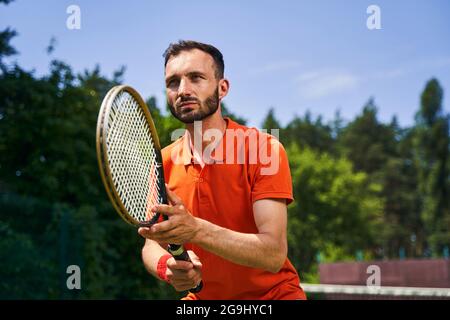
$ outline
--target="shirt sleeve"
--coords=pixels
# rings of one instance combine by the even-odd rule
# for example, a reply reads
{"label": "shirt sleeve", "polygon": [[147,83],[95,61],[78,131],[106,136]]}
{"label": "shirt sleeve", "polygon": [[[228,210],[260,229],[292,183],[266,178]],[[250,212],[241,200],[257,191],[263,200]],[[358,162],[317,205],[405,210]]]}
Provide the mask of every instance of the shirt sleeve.
{"label": "shirt sleeve", "polygon": [[251,193],[252,203],[258,200],[263,199],[271,198],[286,199],[286,203],[290,204],[293,200],[292,180],[289,165],[287,154],[281,143],[276,139],[269,135],[263,135],[259,138],[264,138],[259,143],[259,156],[256,164],[250,166],[252,185]]}

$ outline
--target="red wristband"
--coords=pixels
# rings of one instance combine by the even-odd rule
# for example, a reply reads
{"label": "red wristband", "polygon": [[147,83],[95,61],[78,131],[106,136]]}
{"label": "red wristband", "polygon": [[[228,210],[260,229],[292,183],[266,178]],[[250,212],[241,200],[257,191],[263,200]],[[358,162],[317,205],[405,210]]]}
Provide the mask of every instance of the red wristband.
{"label": "red wristband", "polygon": [[169,281],[166,274],[167,266],[167,260],[171,258],[173,256],[170,254],[166,254],[162,256],[161,256],[158,262],[157,267],[157,271],[158,277],[162,280],[166,282],[170,282]]}

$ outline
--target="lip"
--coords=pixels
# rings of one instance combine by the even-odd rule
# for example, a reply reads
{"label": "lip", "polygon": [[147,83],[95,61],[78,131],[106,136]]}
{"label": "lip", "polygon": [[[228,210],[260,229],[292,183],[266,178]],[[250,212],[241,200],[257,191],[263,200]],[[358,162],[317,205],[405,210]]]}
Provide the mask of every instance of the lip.
{"label": "lip", "polygon": [[193,110],[194,105],[198,104],[194,102],[190,102],[188,103],[184,103],[179,106],[179,107],[181,111],[189,111]]}
{"label": "lip", "polygon": [[185,107],[192,106],[198,103],[194,102],[187,102],[185,103],[180,104],[180,107]]}

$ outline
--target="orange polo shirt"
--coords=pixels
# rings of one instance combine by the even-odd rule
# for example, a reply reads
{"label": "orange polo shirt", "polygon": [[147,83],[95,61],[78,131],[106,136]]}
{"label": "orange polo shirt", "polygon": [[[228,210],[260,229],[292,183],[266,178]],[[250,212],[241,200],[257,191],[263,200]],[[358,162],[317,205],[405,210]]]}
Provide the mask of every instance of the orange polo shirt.
{"label": "orange polo shirt", "polygon": [[[242,126],[226,117],[227,130],[218,141],[218,145],[206,148],[203,157],[205,164],[200,166],[192,154],[190,136],[187,130],[184,136],[162,150],[163,163],[166,183],[183,201],[186,207],[193,215],[225,228],[244,233],[258,233],[253,214],[253,203],[258,200],[268,198],[285,198],[288,204],[293,201],[291,176],[286,152],[278,140],[253,128]],[[194,251],[202,263],[202,277],[204,286],[201,292],[196,294],[189,293],[186,299],[305,299],[305,295],[300,286],[298,274],[288,258],[280,271],[276,274],[260,269],[243,266],[222,258],[193,244],[185,244],[186,248]]]}

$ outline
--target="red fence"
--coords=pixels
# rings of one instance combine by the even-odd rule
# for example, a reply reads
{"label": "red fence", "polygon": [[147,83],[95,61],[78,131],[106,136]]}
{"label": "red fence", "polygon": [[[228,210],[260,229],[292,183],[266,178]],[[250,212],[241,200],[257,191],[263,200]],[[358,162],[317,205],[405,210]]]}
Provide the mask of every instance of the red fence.
{"label": "red fence", "polygon": [[450,260],[446,259],[410,259],[406,260],[361,262],[324,263],[319,265],[320,283],[325,284],[367,285],[367,279],[374,273],[369,266],[374,265],[379,266],[380,274],[381,286],[425,287],[434,288],[450,288]]}

